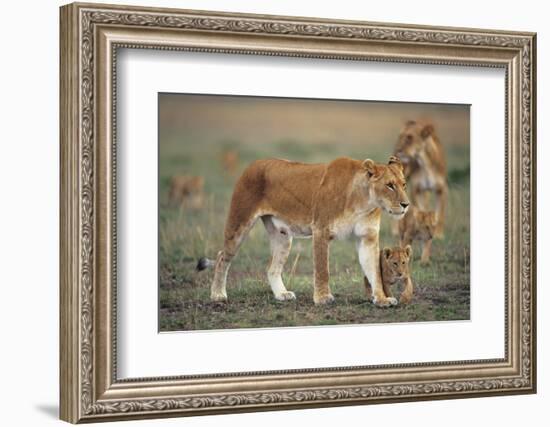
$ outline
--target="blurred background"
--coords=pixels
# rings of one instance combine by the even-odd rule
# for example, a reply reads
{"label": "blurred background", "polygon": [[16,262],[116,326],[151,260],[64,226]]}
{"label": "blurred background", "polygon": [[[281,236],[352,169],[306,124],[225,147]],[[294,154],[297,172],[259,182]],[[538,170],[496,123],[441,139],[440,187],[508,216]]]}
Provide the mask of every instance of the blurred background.
{"label": "blurred background", "polygon": [[[159,94],[159,180],[160,330],[215,329],[249,327],[286,326],[399,321],[469,319],[469,219],[470,107],[466,105],[300,99],[180,94]],[[434,242],[431,266],[415,268],[414,275],[418,283],[416,303],[390,315],[374,311],[364,305],[362,279],[353,242],[335,242],[331,247],[331,286],[337,298],[345,302],[327,311],[317,312],[311,303],[312,266],[310,240],[296,240],[285,269],[286,286],[307,304],[288,304],[283,307],[273,301],[265,273],[270,258],[268,239],[261,223],[256,225],[243,245],[230,270],[228,282],[229,305],[223,308],[210,305],[208,300],[211,272],[194,273],[195,261],[202,256],[213,258],[222,246],[223,228],[234,183],[244,168],[255,159],[274,157],[306,162],[327,162],[341,156],[387,162],[405,122],[411,120],[431,120],[444,148],[448,164],[449,204],[445,240]],[[169,193],[175,177],[179,177],[182,186],[192,178],[189,191],[199,194],[183,203]],[[389,233],[389,219],[383,218],[380,247],[397,244],[396,238]]]}

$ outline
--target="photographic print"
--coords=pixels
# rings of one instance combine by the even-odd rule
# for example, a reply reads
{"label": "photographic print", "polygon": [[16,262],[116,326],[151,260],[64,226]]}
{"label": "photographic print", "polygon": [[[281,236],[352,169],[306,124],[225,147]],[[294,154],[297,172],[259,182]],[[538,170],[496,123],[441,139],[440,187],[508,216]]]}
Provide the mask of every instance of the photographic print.
{"label": "photographic print", "polygon": [[[400,24],[76,3],[60,8],[60,42],[60,419],[76,423],[536,393],[536,33],[528,32]],[[483,243],[489,241],[493,257],[487,264]],[[223,356],[212,362],[213,349],[223,348]],[[292,348],[291,357],[278,357],[281,348]]]}
{"label": "photographic print", "polygon": [[164,93],[159,94],[159,331],[182,331],[464,320],[470,319],[470,105]]}

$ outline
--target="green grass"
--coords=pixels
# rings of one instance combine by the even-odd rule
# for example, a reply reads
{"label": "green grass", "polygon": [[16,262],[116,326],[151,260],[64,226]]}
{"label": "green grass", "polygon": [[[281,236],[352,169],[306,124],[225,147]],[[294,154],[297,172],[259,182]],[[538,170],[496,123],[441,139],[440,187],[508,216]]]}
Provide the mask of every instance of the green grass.
{"label": "green grass", "polygon": [[[274,141],[270,144],[242,144],[235,140],[199,139],[189,135],[182,139],[168,129],[161,132],[160,169],[159,249],[160,253],[160,331],[324,325],[367,323],[460,320],[470,317],[469,212],[469,146],[447,149],[450,190],[447,223],[444,240],[434,240],[431,265],[424,267],[419,264],[420,245],[414,244],[415,257],[412,267],[415,294],[412,304],[381,310],[365,300],[362,276],[353,241],[334,241],[330,249],[330,285],[337,302],[331,306],[316,307],[312,300],[312,280],[313,274],[311,241],[295,239],[283,278],[288,289],[296,292],[297,300],[281,303],[273,298],[266,277],[266,270],[270,257],[267,235],[260,220],[243,244],[231,267],[227,287],[229,301],[226,305],[209,302],[209,285],[213,274],[211,270],[198,273],[194,270],[198,258],[205,256],[213,258],[222,247],[223,229],[234,180],[223,173],[220,162],[222,148],[229,146],[240,154],[241,168],[257,158],[278,157],[310,162],[325,162],[343,155],[360,159],[367,157],[386,162],[393,146],[393,141],[374,147],[339,144],[304,144],[290,140]],[[166,203],[169,179],[173,174],[202,174],[205,178],[206,203],[203,209],[194,211],[171,207]],[[389,218],[383,217],[379,246],[393,246],[398,242],[389,232]]]}

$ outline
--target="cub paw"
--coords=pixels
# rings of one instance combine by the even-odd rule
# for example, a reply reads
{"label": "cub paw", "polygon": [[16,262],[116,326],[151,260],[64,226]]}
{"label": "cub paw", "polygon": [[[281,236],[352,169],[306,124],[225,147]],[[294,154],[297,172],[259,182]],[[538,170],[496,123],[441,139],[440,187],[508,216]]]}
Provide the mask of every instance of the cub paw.
{"label": "cub paw", "polygon": [[279,294],[275,295],[275,299],[279,301],[284,301],[295,300],[296,298],[295,293],[291,291],[284,291]]}
{"label": "cub paw", "polygon": [[334,303],[335,299],[332,294],[327,294],[329,295],[318,296],[314,296],[314,303],[317,305],[325,305]]}
{"label": "cub paw", "polygon": [[399,303],[405,305],[409,304],[411,302],[412,298],[411,296],[405,295],[401,295],[400,300],[399,298]]}

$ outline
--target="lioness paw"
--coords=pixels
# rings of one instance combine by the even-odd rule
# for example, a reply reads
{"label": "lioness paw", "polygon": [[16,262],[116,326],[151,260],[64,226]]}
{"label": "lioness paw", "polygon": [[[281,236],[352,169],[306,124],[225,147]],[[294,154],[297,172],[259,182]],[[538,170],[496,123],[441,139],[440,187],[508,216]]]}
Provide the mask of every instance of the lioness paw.
{"label": "lioness paw", "polygon": [[319,296],[314,296],[314,303],[317,305],[324,305],[334,303],[335,299],[333,295],[331,294],[327,294],[329,295]]}
{"label": "lioness paw", "polygon": [[284,291],[279,294],[275,295],[275,299],[279,301],[284,301],[295,300],[296,298],[295,293],[291,291]]}
{"label": "lioness paw", "polygon": [[378,298],[375,296],[373,300],[373,302],[376,306],[381,307],[385,307],[394,306],[398,304],[398,303],[397,299],[393,297],[385,298]]}
{"label": "lioness paw", "polygon": [[226,293],[218,292],[212,292],[211,295],[211,301],[216,302],[223,302],[227,301],[227,297]]}

